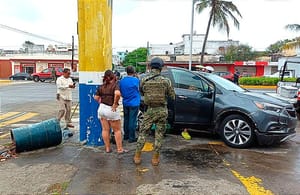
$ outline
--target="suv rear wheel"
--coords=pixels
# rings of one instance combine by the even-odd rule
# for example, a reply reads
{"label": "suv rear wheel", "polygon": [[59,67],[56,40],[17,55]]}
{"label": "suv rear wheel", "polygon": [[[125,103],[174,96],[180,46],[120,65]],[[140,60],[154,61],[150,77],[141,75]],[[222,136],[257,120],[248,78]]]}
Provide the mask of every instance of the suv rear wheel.
{"label": "suv rear wheel", "polygon": [[39,81],[39,77],[38,76],[34,76],[33,78],[34,82],[38,82]]}
{"label": "suv rear wheel", "polygon": [[246,148],[252,145],[255,135],[254,136],[253,125],[246,118],[240,115],[230,115],[223,120],[220,126],[220,133],[223,140],[227,145],[236,148]]}

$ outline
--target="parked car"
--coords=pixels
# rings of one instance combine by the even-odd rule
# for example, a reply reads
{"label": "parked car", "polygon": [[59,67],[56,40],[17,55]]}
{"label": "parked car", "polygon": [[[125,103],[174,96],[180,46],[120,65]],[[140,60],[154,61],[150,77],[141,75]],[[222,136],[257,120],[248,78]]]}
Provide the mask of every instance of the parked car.
{"label": "parked car", "polygon": [[79,72],[71,72],[71,75],[70,76],[74,83],[75,82],[79,82]]}
{"label": "parked car", "polygon": [[[170,125],[175,129],[186,128],[190,128],[203,131],[204,130],[214,133],[218,133],[226,144],[232,147],[239,148],[245,148],[251,146],[256,139],[260,145],[270,145],[276,143],[280,143],[294,136],[297,122],[295,109],[292,104],[266,95],[253,92],[246,90],[231,82],[217,75],[202,72],[192,72],[185,69],[175,68],[167,68],[167,70],[162,72],[162,75],[171,79],[176,95],[176,101],[168,100],[168,107],[169,113],[168,120]],[[146,109],[142,103],[141,110]]]}
{"label": "parked car", "polygon": [[[38,73],[34,73],[30,76],[32,76],[34,81],[36,82],[41,81],[41,82],[45,82],[45,80],[51,80],[52,78],[52,68],[48,68],[46,69],[45,69]],[[63,75],[63,68],[55,68],[56,72],[56,77],[58,77],[62,75]]]}
{"label": "parked car", "polygon": [[[278,72],[275,73],[270,75],[265,75],[265,77],[277,78],[281,77],[282,73]],[[286,78],[292,78],[293,76],[293,72],[291,71],[285,71],[284,76]]]}
{"label": "parked car", "polygon": [[234,74],[230,72],[226,71],[219,71],[215,72],[212,72],[215,74],[224,78],[228,80],[233,81],[234,77]]}
{"label": "parked car", "polygon": [[24,72],[19,72],[21,73],[17,73],[15,74],[10,76],[9,79],[12,80],[32,80],[32,76],[28,73]]}

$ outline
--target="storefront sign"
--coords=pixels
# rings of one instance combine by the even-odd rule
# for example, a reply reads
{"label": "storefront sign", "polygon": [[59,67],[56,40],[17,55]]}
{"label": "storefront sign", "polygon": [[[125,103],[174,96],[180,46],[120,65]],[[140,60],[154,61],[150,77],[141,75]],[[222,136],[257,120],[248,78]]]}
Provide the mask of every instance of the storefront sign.
{"label": "storefront sign", "polygon": [[53,68],[51,67],[60,68],[64,68],[64,63],[48,63],[48,68]]}

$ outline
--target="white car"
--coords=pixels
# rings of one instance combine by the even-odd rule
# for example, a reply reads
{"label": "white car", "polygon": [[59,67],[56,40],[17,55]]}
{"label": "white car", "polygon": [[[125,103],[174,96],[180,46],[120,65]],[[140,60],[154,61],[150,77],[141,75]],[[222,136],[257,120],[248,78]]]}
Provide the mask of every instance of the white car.
{"label": "white car", "polygon": [[[265,77],[278,78],[281,76],[280,72],[276,72],[276,73],[269,75],[265,75]],[[285,71],[284,76],[286,78],[292,78],[293,77],[292,72],[293,71]]]}

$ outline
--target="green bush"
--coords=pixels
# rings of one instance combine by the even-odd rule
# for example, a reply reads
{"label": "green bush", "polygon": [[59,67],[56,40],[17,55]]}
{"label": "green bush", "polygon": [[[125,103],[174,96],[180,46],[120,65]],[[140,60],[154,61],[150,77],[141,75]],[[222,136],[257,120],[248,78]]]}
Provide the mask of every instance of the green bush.
{"label": "green bush", "polygon": [[[277,84],[280,79],[278,78],[261,77],[243,77],[239,79],[239,84],[244,85],[258,85],[269,86],[273,86],[277,85]],[[296,78],[284,78],[284,81],[291,82],[296,82]]]}

